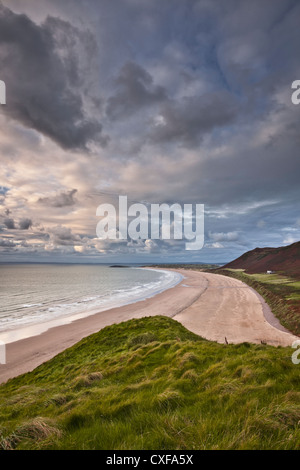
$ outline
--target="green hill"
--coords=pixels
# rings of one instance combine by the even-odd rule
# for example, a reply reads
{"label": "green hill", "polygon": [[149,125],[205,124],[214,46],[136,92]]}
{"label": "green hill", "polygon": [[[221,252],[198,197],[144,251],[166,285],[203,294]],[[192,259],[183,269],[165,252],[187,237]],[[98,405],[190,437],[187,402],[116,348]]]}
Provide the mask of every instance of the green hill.
{"label": "green hill", "polygon": [[239,269],[244,269],[246,272],[251,274],[256,273],[265,273],[268,271],[273,271],[295,277],[300,279],[300,241],[287,246],[275,248],[256,248],[253,250],[245,253],[241,256],[233,261],[223,266],[224,268]]}
{"label": "green hill", "polygon": [[300,415],[299,366],[291,362],[292,348],[276,348],[265,345],[222,345],[204,340],[190,332],[174,320],[159,316],[130,321],[108,327],[82,341],[31,372],[11,380],[0,387],[0,444],[3,449],[171,449],[297,449],[300,444]]}

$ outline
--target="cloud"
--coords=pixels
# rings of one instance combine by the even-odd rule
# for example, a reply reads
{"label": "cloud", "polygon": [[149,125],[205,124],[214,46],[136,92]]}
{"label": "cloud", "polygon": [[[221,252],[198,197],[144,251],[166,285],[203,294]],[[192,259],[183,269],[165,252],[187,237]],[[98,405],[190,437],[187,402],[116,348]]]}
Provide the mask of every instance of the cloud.
{"label": "cloud", "polygon": [[101,134],[102,128],[100,123],[86,112],[81,91],[83,78],[80,74],[79,60],[76,56],[73,46],[79,43],[85,45],[85,55],[91,55],[92,41],[90,33],[79,30],[68,22],[55,18],[48,17],[40,26],[24,14],[17,14],[0,4],[0,43],[1,77],[7,84],[7,105],[4,112],[8,116],[20,122],[26,127],[34,129],[52,139],[64,149],[87,149],[89,142],[95,140],[105,145],[108,139]]}
{"label": "cloud", "polygon": [[11,218],[5,218],[3,222],[7,229],[11,229],[12,230],[16,228],[15,225],[15,223],[13,219]]}
{"label": "cloud", "polygon": [[155,143],[177,141],[189,146],[197,145],[206,133],[210,132],[215,128],[231,124],[237,116],[238,110],[238,106],[234,96],[226,91],[217,91],[212,93],[208,93],[201,96],[195,96],[184,98],[178,102],[175,101],[164,104],[160,110],[160,114],[155,118],[153,127],[150,133],[150,140]]}
{"label": "cloud", "polygon": [[291,234],[289,234],[283,239],[283,243],[284,245],[288,244],[286,245],[292,244],[299,241],[300,237],[300,234],[297,238],[297,235],[296,237]]}
{"label": "cloud", "polygon": [[15,245],[12,240],[6,239],[0,239],[0,247],[8,248],[12,248],[16,246]]}
{"label": "cloud", "polygon": [[149,239],[148,239],[144,241],[145,247],[145,249],[148,251],[153,253],[161,251],[159,249],[158,243],[153,240]]}
{"label": "cloud", "polygon": [[214,249],[220,249],[224,248],[224,245],[218,242],[215,242],[210,245],[209,246]]}
{"label": "cloud", "polygon": [[61,208],[67,206],[71,206],[75,204],[76,202],[75,195],[77,192],[77,188],[66,192],[62,192],[54,196],[50,197],[39,198],[37,202],[52,207]]}
{"label": "cloud", "polygon": [[80,241],[81,240],[79,235],[73,234],[71,229],[64,226],[57,226],[50,229],[49,230],[50,240],[50,244],[57,245],[72,245],[76,244],[78,245]]}
{"label": "cloud", "polygon": [[222,242],[226,241],[230,242],[233,241],[237,241],[239,238],[239,236],[237,232],[219,233],[212,233],[210,232],[208,236],[216,242]]}
{"label": "cloud", "polygon": [[[0,108],[0,198],[2,235],[7,229],[2,220],[11,219],[16,228],[10,232],[19,250],[25,238],[30,246],[22,245],[23,252],[46,247],[50,255],[57,254],[56,260],[65,260],[64,256],[89,257],[107,255],[139,261],[144,255],[158,259],[183,260],[228,261],[257,246],[279,246],[284,240],[291,241],[297,233],[292,230],[298,217],[300,108],[291,104],[291,82],[299,77],[299,2],[288,0],[260,1],[208,0],[162,2],[127,0],[108,2],[73,0],[66,2],[43,0],[36,8],[36,0],[2,0],[10,9],[0,8],[0,41],[1,79],[7,80],[8,106]],[[207,244],[201,253],[186,253],[183,244],[155,242],[126,243],[93,240],[97,223],[95,212],[98,204],[116,200],[102,192],[106,190],[113,195],[127,194],[129,201],[155,203],[205,203]],[[19,221],[25,216],[34,221],[33,229],[20,231]],[[39,223],[45,227],[44,237],[35,231]],[[110,137],[109,146],[105,147],[107,132]],[[283,234],[282,227],[291,227]]]}
{"label": "cloud", "polygon": [[22,218],[19,222],[19,228],[22,230],[28,230],[32,225],[32,220],[28,218]]}
{"label": "cloud", "polygon": [[160,86],[154,85],[152,76],[141,66],[134,62],[127,62],[121,69],[119,74],[115,81],[118,90],[114,95],[109,98],[106,111],[110,119],[114,120],[124,118],[139,111],[141,109],[164,101],[167,97],[166,90]]}

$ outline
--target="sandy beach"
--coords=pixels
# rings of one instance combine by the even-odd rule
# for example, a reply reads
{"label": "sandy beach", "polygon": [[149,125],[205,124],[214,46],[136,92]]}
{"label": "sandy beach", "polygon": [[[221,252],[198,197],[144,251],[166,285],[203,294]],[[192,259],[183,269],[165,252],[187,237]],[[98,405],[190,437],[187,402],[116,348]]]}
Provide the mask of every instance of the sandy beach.
{"label": "sandy beach", "polygon": [[259,343],[264,342],[274,346],[291,346],[293,342],[299,338],[291,334],[281,326],[261,297],[252,289],[240,281],[224,276],[198,271],[177,269],[185,277],[178,285],[145,300],[97,313],[65,325],[54,327],[39,335],[9,343],[6,348],[6,365],[0,365],[0,384],[11,378],[30,371],[87,336],[98,331],[106,326],[136,318],[158,315],[166,315],[180,322],[188,329],[204,338],[222,343],[239,343],[244,342]]}

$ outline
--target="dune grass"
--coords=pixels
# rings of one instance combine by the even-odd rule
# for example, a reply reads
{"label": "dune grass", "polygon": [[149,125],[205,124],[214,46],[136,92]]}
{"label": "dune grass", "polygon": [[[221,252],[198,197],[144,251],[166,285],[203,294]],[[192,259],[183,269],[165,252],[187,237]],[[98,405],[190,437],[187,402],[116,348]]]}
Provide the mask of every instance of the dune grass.
{"label": "dune grass", "polygon": [[31,372],[11,380],[0,387],[0,445],[2,449],[101,449],[112,450],[135,449],[295,449],[300,446],[300,395],[299,378],[300,366],[291,362],[292,349],[262,345],[222,345],[204,340],[190,332],[177,322],[169,318],[158,316],[130,321],[108,327],[82,341]]}

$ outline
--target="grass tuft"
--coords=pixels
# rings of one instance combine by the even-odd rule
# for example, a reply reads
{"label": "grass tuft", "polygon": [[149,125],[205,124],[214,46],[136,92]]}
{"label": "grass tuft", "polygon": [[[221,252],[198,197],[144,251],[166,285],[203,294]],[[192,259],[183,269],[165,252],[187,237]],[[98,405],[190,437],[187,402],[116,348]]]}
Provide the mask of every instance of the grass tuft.
{"label": "grass tuft", "polygon": [[24,441],[30,440],[36,442],[47,439],[51,436],[55,436],[57,437],[61,436],[61,431],[56,427],[49,423],[48,421],[41,417],[37,417],[17,427],[15,431],[7,437],[2,439],[0,442],[0,448],[3,450],[11,450],[15,448],[19,445]]}

